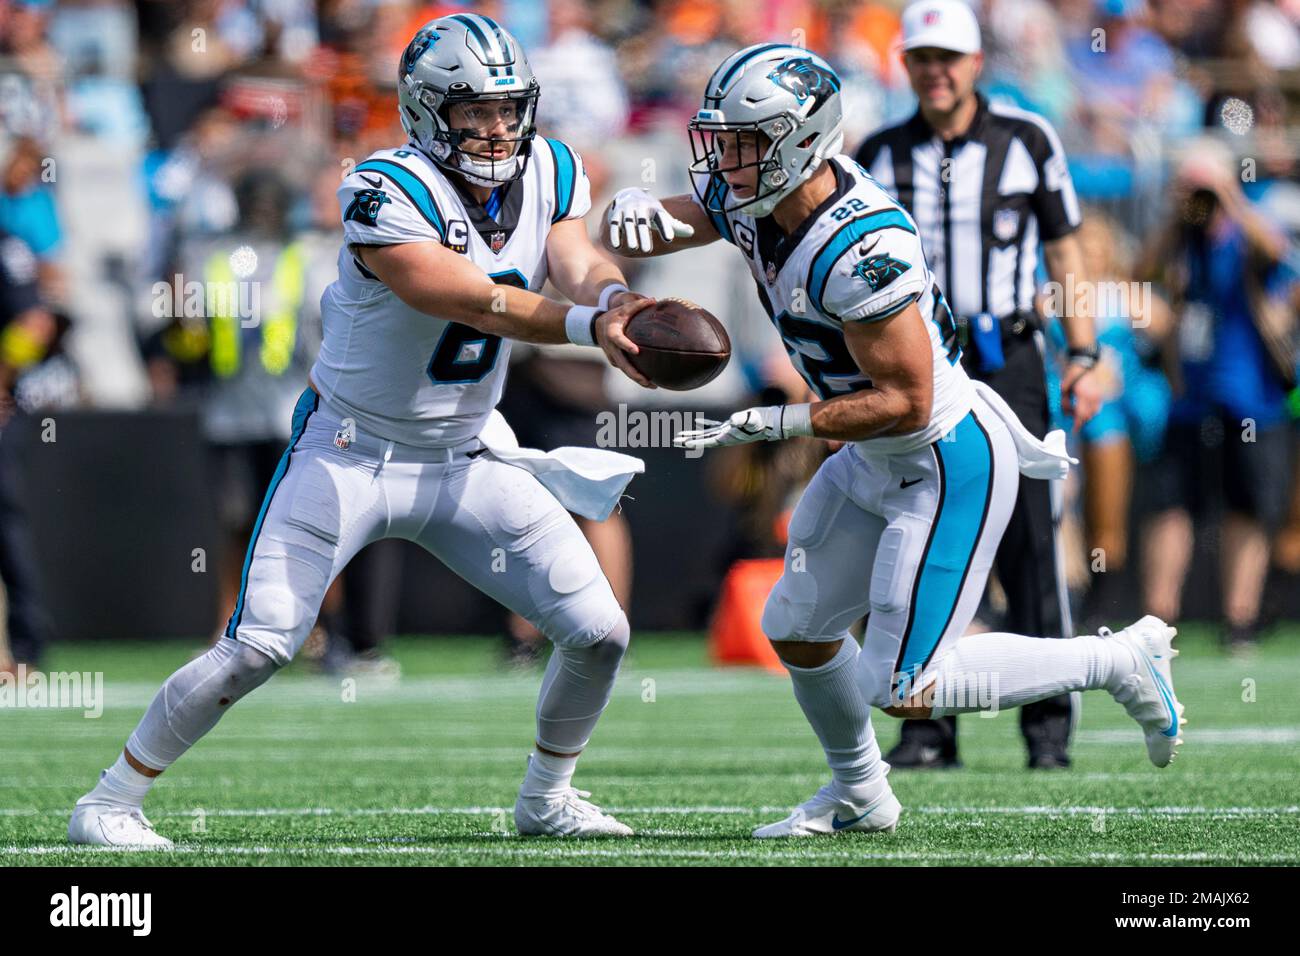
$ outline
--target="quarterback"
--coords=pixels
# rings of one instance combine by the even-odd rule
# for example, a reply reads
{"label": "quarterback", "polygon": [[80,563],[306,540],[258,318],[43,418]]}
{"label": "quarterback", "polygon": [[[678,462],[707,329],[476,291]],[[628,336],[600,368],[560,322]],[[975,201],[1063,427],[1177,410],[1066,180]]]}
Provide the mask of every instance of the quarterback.
{"label": "quarterback", "polygon": [[[1062,432],[1037,442],[996,395],[964,374],[954,319],[926,264],[913,219],[862,169],[842,153],[840,78],[822,58],[802,48],[769,42],[738,51],[716,68],[691,126],[694,194],[657,200],[639,188],[620,191],[606,212],[606,247],[628,256],[655,255],[722,239],[734,245],[751,269],[760,301],[817,402],[745,409],[723,422],[679,434],[678,443],[696,449],[805,435],[845,443],[819,469],[792,514],[783,574],[766,601],[761,627],[790,672],[796,698],[825,751],[833,779],[786,818],[755,830],[757,838],[894,830],[902,810],[889,785],[869,717],[872,705],[897,718],[1014,707],[1071,690],[1105,689],[1140,723],[1152,763],[1165,767],[1181,741],[1182,709],[1171,686],[1172,628],[1150,616],[1121,631],[1052,642],[1003,632],[962,637],[974,614],[1017,493],[1019,473],[1046,479],[1069,469]],[[861,649],[847,629],[866,614],[869,620]]]}
{"label": "quarterback", "polygon": [[[627,835],[632,832],[570,786],[576,762],[606,704],[630,635],[627,619],[569,510],[600,521],[608,516],[641,461],[597,449],[522,450],[495,407],[501,397],[511,340],[600,346],[612,363],[646,386],[622,350],[637,351],[621,331],[629,317],[654,301],[627,291],[621,272],[591,245],[582,220],[591,202],[581,158],[563,142],[536,138],[533,122],[540,88],[516,39],[489,18],[461,13],[431,21],[417,32],[398,64],[399,112],[410,141],[401,148],[380,150],[350,170],[337,193],[344,232],[337,279],[322,296],[324,341],[294,415],[292,437],[265,498],[245,559],[239,597],[221,640],[166,680],[116,762],[76,805],[68,830],[72,843],[169,846],[142,814],[142,801],[156,777],[215,726],[224,712],[294,658],[313,625],[328,584],[364,545],[384,537],[416,541],[471,583],[539,628],[555,645],[538,702],[536,744],[515,806],[519,832],[538,835]],[[537,294],[547,280],[579,305],[568,307]]]}

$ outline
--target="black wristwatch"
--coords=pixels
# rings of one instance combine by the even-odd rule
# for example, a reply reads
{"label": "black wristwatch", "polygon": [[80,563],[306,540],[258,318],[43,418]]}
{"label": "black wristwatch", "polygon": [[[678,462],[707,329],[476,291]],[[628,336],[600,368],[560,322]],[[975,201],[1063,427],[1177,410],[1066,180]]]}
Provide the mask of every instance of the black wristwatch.
{"label": "black wristwatch", "polygon": [[1070,364],[1077,365],[1086,370],[1093,369],[1098,364],[1100,355],[1098,347],[1094,345],[1086,348],[1070,347],[1067,354]]}

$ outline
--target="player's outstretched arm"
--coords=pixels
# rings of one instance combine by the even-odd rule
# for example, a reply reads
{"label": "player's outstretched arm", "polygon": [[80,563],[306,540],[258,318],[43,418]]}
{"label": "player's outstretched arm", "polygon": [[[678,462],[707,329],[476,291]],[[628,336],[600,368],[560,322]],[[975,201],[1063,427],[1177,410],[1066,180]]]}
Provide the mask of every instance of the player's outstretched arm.
{"label": "player's outstretched arm", "polygon": [[673,442],[685,448],[710,448],[764,440],[780,440],[792,437],[815,437],[829,440],[858,441],[880,436],[905,434],[925,427],[930,419],[933,401],[932,349],[924,321],[914,301],[888,317],[867,321],[848,321],[843,324],[845,342],[858,367],[872,380],[872,387],[819,402],[755,407],[736,412],[725,422],[707,423],[707,427],[679,432]]}
{"label": "player's outstretched arm", "polygon": [[628,188],[616,193],[603,214],[602,243],[607,250],[626,257],[639,258],[666,254],[707,244],[721,238],[706,213],[688,194],[658,200],[641,188]]}
{"label": "player's outstretched arm", "polygon": [[607,255],[594,246],[588,234],[585,222],[581,219],[566,219],[552,225],[546,244],[548,278],[558,291],[575,303],[583,305],[598,305],[605,299],[604,305],[608,306],[648,297],[628,290],[622,268]]}
{"label": "player's outstretched arm", "polygon": [[468,325],[485,333],[536,344],[558,344],[569,342],[601,346],[614,364],[645,388],[654,386],[629,364],[621,352],[637,352],[637,347],[621,332],[629,318],[655,300],[630,297],[602,312],[595,306],[573,308],[525,289],[497,284],[471,262],[434,241],[378,245],[352,244],[351,248],[366,267],[402,301],[419,312]]}
{"label": "player's outstretched arm", "polygon": [[811,433],[816,437],[832,440],[857,441],[884,436],[906,434],[926,427],[930,420],[933,403],[933,353],[925,321],[914,301],[891,316],[877,320],[844,322],[843,329],[846,346],[859,367],[871,380],[872,388],[837,396],[810,406]]}

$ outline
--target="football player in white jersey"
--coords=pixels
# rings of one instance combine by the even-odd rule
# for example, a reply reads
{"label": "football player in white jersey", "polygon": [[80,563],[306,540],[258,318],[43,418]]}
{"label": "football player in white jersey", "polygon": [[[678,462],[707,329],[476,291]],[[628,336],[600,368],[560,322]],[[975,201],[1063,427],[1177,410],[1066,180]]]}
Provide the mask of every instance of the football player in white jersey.
{"label": "football player in white jersey", "polygon": [[[431,21],[412,39],[399,64],[399,109],[410,142],[402,148],[381,150],[350,171],[338,192],[345,235],[337,280],[322,297],[324,342],[294,416],[292,439],[267,493],[245,561],[239,598],[222,640],[167,680],[115,763],[75,808],[68,831],[72,843],[168,846],[140,811],[154,779],[213,727],[228,708],[291,660],[309,634],[329,583],[363,545],[388,536],[416,541],[473,584],[534,624],[555,646],[537,705],[537,740],[514,811],[519,831],[539,835],[628,835],[631,831],[570,786],[574,767],[607,701],[629,638],[628,622],[568,508],[598,520],[607,517],[640,461],[598,449],[522,450],[494,408],[501,394],[511,340],[601,346],[612,363],[648,385],[626,362],[623,323],[652,300],[627,292],[620,270],[591,245],[582,220],[591,200],[580,158],[564,143],[533,138],[538,85],[515,38],[485,16],[458,14]],[[536,294],[547,280],[580,305],[569,307]]]}
{"label": "football player in white jersey", "polygon": [[[791,674],[796,698],[825,750],[833,780],[784,819],[755,830],[757,838],[894,829],[902,810],[888,783],[869,717],[871,705],[899,718],[1013,707],[1067,691],[1106,688],[1142,726],[1151,761],[1165,767],[1180,742],[1181,707],[1173,693],[1170,665],[1173,628],[1150,616],[1120,632],[1053,641],[997,632],[961,638],[975,611],[1016,496],[1020,472],[1042,478],[1068,470],[1063,433],[1038,443],[993,392],[971,382],[963,370],[954,320],[926,265],[914,222],[842,149],[840,79],[822,58],[804,49],[772,42],[749,47],[723,61],[708,82],[702,107],[691,122],[695,195],[657,200],[639,188],[620,191],[606,212],[606,247],[628,256],[656,255],[723,239],[737,246],[753,273],[760,299],[817,402],[745,409],[721,423],[679,434],[678,442],[693,449],[806,435],[845,443],[816,473],[791,517],[784,573],[767,600],[761,626]],[[861,650],[847,629],[866,614],[869,620]]]}

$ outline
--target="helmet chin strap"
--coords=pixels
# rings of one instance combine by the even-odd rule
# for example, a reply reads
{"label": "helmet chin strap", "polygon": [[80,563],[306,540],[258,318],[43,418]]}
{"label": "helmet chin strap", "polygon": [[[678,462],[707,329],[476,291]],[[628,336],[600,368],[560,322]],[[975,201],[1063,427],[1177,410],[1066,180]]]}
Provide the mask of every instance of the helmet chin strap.
{"label": "helmet chin strap", "polygon": [[[519,156],[517,152],[506,159],[494,162],[482,163],[471,160],[463,150],[456,156],[456,168],[467,180],[477,185],[492,187],[503,185],[515,178],[518,167]],[[505,177],[498,179],[487,174],[498,171]]]}

